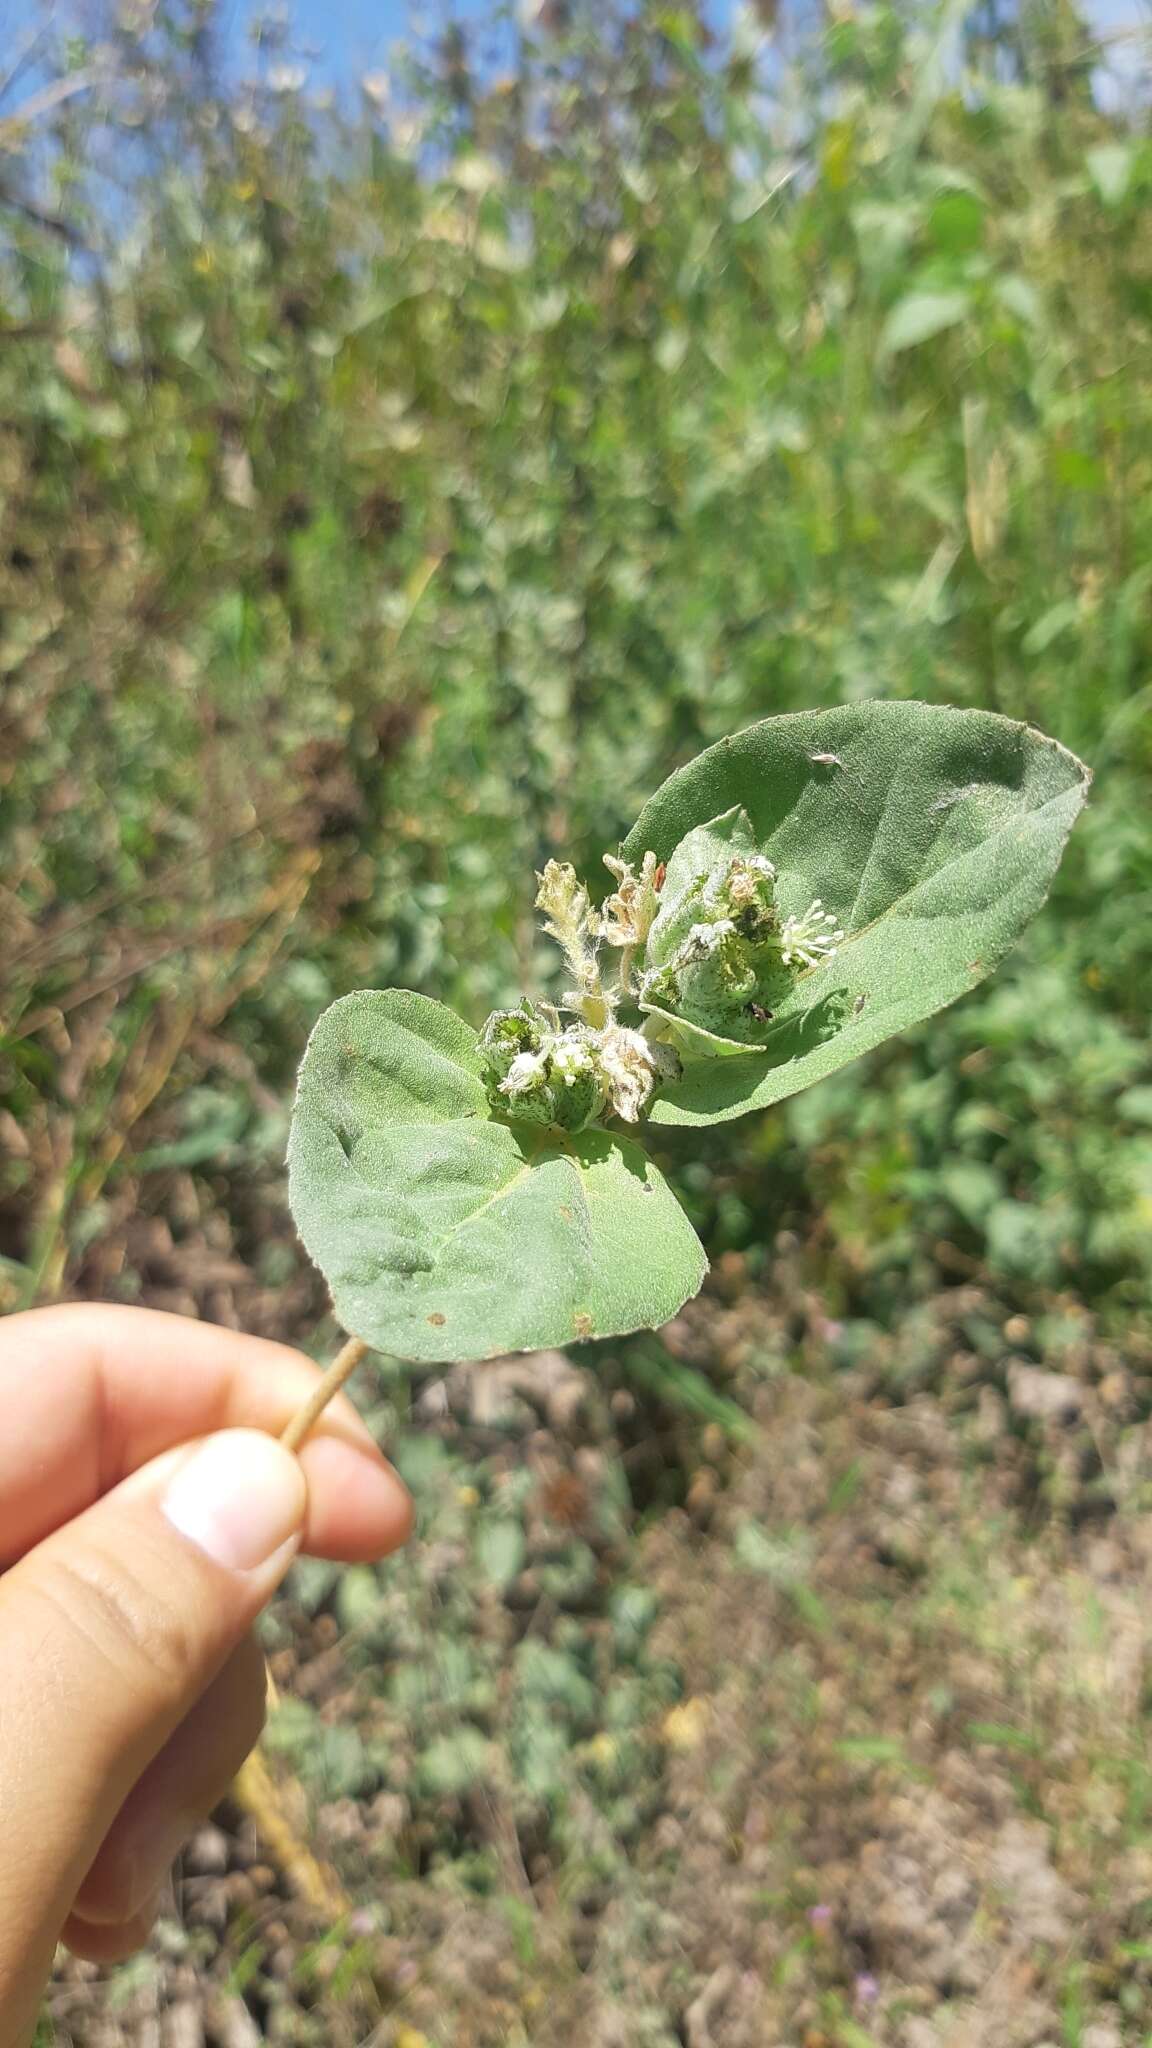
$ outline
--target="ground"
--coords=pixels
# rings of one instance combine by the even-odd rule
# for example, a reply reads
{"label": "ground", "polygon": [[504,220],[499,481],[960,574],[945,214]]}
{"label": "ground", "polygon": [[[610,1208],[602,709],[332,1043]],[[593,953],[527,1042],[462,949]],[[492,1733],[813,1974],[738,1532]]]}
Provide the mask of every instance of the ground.
{"label": "ground", "polygon": [[110,1979],[65,1962],[51,1993],[52,2039],[79,2048],[245,2048],[261,2040],[388,2048],[568,2048],[1122,2048],[1152,2040],[1152,1769],[1147,1758],[1149,1352],[1102,1343],[1082,1308],[1056,1300],[1035,1323],[976,1283],[950,1287],[890,1329],[829,1319],[787,1244],[768,1291],[748,1288],[738,1258],[725,1261],[706,1295],[643,1352],[543,1354],[359,1389],[417,1493],[422,1527],[408,1556],[375,1571],[303,1566],[268,1622],[269,1663],[278,1693],[260,1766],[189,1846],[148,1954]]}

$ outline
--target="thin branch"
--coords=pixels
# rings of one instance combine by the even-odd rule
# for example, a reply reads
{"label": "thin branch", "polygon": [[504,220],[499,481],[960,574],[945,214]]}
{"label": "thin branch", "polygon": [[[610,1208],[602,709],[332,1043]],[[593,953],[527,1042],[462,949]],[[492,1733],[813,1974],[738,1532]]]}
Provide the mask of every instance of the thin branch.
{"label": "thin branch", "polygon": [[299,1449],[332,1399],[340,1392],[348,1379],[367,1353],[369,1346],[359,1338],[349,1338],[314,1389],[311,1397],[282,1433],[280,1441],[292,1452]]}

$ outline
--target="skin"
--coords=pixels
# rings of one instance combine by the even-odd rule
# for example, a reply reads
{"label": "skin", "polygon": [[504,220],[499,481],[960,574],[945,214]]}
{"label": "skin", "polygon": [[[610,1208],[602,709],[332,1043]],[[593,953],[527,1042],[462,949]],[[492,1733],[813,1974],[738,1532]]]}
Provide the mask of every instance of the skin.
{"label": "skin", "polygon": [[[263,1726],[266,1675],[251,1626],[298,1551],[351,1562],[381,1559],[404,1541],[412,1527],[410,1498],[346,1400],[335,1401],[296,1460],[272,1441],[306,1399],[317,1375],[310,1361],[286,1347],[167,1315],[126,1308],[75,1305],[9,1317],[0,1327],[0,1994],[0,2048],[27,2048],[57,1940],[100,1964],[121,1960],[146,1938],[155,1900],[181,1842],[222,1796]],[[207,1439],[211,1449],[276,1492],[280,1513],[273,1555],[222,1559],[172,1520],[181,1482]],[[231,1542],[251,1537],[252,1501],[241,1482],[225,1508]]]}

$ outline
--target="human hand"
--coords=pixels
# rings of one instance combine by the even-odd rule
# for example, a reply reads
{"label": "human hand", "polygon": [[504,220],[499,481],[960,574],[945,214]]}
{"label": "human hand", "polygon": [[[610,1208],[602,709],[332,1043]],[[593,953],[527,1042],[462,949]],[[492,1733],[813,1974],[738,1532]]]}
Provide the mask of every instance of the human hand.
{"label": "human hand", "polygon": [[299,1549],[348,1561],[380,1558],[403,1542],[412,1524],[410,1499],[347,1401],[333,1403],[297,1460],[275,1440],[316,1381],[310,1361],[284,1346],[150,1310],[73,1305],[12,1316],[0,1331],[0,2048],[26,2048],[58,1939],[91,1961],[118,1961],[146,1938],[155,1896],[183,1839],[224,1792],[262,1728],[265,1692],[264,1662],[249,1630]]}

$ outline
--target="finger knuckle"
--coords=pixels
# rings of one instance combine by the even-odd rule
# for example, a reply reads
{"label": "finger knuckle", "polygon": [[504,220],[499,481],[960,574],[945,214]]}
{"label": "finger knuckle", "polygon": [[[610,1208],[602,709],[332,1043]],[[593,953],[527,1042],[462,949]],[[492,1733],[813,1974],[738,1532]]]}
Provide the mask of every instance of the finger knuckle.
{"label": "finger knuckle", "polygon": [[179,1588],[148,1575],[141,1565],[92,1548],[69,1555],[62,1552],[42,1559],[32,1590],[102,1663],[109,1665],[120,1683],[135,1673],[156,1697],[181,1699],[197,1676],[200,1661],[194,1611]]}

